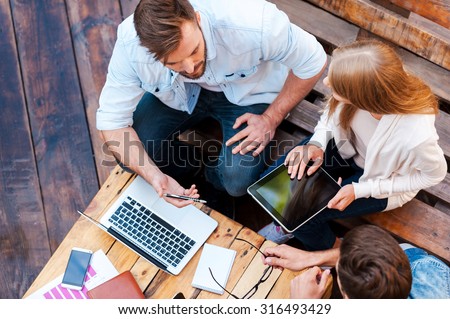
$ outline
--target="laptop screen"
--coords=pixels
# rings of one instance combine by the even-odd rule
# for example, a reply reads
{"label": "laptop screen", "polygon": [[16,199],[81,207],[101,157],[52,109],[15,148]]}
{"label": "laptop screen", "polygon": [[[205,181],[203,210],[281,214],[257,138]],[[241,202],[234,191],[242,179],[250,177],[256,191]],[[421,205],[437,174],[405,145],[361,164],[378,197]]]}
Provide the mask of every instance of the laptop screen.
{"label": "laptop screen", "polygon": [[277,168],[248,188],[248,191],[265,210],[270,213],[275,220],[279,223],[288,231],[293,231],[325,208],[329,200],[336,194],[340,187],[333,178],[329,175],[320,167],[315,173],[310,176],[303,176],[301,180],[295,179],[291,180],[286,168],[283,164]]}

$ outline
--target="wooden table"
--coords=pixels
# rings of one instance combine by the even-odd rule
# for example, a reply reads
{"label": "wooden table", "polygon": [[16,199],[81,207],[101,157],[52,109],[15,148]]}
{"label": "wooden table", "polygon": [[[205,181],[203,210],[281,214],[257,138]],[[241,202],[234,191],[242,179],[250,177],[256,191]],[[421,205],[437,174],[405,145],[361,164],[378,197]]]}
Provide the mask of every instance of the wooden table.
{"label": "wooden table", "polygon": [[[219,295],[191,287],[191,282],[201,254],[202,248],[197,252],[192,259],[178,276],[170,275],[160,270],[84,218],[80,217],[26,293],[24,298],[31,294],[63,273],[72,247],[81,247],[95,251],[102,249],[119,272],[130,270],[147,298],[172,298],[176,292],[182,292],[186,298],[233,298],[226,293]],[[276,246],[273,242],[268,241],[250,229],[228,218],[204,205],[199,204],[197,207],[218,221],[218,226],[208,239],[208,243],[236,250],[237,253],[226,288],[237,296],[242,296],[257,283],[266,266],[262,263],[260,253],[248,244],[242,241],[235,240],[236,237],[245,239],[263,250],[267,247]],[[134,179],[135,175],[127,173],[116,167],[84,212],[98,221],[104,212],[119,195],[124,188]],[[271,298],[280,299],[289,298],[290,282],[298,273],[286,270],[282,271],[274,269],[268,280],[261,284],[252,298]],[[332,281],[330,279],[326,296],[331,294]]]}

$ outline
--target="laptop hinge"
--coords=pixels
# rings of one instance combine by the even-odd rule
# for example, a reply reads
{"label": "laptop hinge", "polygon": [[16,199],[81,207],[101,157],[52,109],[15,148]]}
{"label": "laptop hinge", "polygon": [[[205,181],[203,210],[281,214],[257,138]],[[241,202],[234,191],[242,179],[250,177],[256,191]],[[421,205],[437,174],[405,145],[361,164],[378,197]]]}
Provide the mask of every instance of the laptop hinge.
{"label": "laptop hinge", "polygon": [[159,268],[169,273],[170,273],[165,265],[156,259],[140,248],[135,244],[131,241],[110,227],[109,227],[107,231],[109,233],[114,237],[120,241],[121,241],[130,248],[134,250],[137,253],[152,263]]}

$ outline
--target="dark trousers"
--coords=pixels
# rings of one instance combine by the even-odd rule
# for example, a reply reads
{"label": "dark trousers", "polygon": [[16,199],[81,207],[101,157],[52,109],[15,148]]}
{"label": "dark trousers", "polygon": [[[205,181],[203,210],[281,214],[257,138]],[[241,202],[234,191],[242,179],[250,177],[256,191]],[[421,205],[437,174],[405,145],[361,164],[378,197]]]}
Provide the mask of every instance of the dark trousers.
{"label": "dark trousers", "polygon": [[262,114],[267,108],[268,104],[259,104],[247,106],[240,106],[230,103],[222,92],[214,92],[202,89],[198,102],[192,114],[170,108],[150,93],[146,93],[139,103],[133,117],[133,126],[149,155],[162,171],[178,180],[199,166],[198,156],[193,158],[192,148],[176,140],[175,137],[187,129],[192,127],[209,116],[219,122],[223,133],[223,145],[218,157],[206,163],[205,174],[207,180],[213,184],[215,188],[226,191],[232,196],[241,196],[245,194],[248,186],[256,181],[266,166],[266,159],[268,155],[268,148],[257,157],[252,156],[251,152],[245,155],[232,154],[232,148],[236,145],[226,146],[225,141],[247,126],[243,125],[237,129],[233,129],[236,118],[246,113]]}

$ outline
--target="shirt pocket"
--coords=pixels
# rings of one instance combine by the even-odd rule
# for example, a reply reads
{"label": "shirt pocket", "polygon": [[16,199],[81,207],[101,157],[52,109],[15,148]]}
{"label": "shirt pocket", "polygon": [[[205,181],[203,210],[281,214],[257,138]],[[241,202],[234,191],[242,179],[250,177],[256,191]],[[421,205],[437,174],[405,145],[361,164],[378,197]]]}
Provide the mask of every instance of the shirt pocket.
{"label": "shirt pocket", "polygon": [[162,102],[168,106],[177,109],[183,109],[182,104],[176,97],[176,92],[172,86],[164,83],[155,84],[147,83],[142,83],[142,88],[146,91],[152,94],[158,98]]}
{"label": "shirt pocket", "polygon": [[248,69],[242,70],[241,70],[225,75],[225,80],[228,82],[244,81],[244,80],[248,79],[257,72],[258,68],[257,66],[254,66]]}

